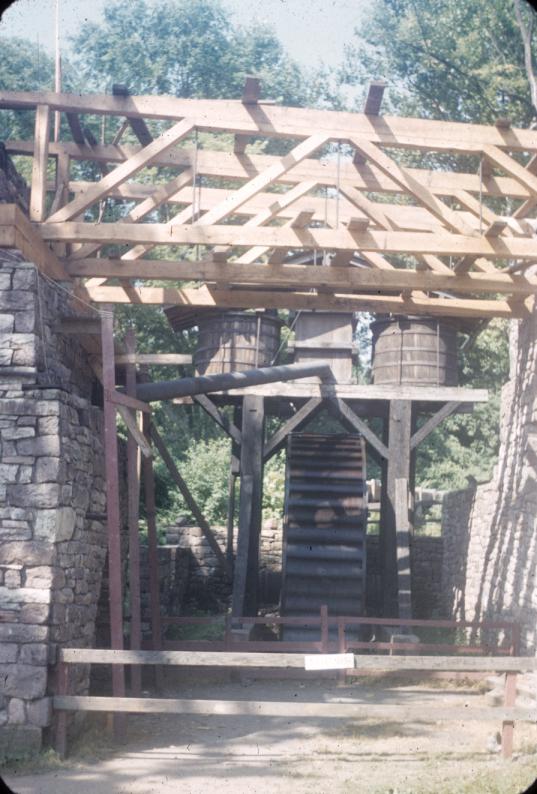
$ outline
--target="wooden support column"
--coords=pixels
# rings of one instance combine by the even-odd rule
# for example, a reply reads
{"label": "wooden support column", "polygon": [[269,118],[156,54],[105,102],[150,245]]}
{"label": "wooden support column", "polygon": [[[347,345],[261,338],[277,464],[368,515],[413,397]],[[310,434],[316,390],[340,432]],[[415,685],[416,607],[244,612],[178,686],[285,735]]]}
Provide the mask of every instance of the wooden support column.
{"label": "wooden support column", "polygon": [[[118,452],[116,420],[117,409],[115,404],[110,398],[115,391],[114,324],[113,312],[108,310],[102,313],[101,333],[102,351],[102,373],[104,397],[104,441],[108,538],[108,563],[111,648],[115,650],[123,650],[123,625],[120,522]],[[124,666],[112,665],[112,689],[114,697],[125,697]],[[117,737],[124,733],[125,718],[121,715],[114,715],[114,728]]]}
{"label": "wooden support column", "polygon": [[[147,523],[148,539],[148,554],[151,620],[152,650],[162,650],[162,640],[160,606],[160,593],[158,557],[158,545],[156,519],[155,488],[155,483],[152,457],[144,457],[142,465]],[[151,417],[147,414],[143,414],[143,432],[147,439],[151,438]]]}
{"label": "wooden support column", "polygon": [[240,466],[241,476],[237,549],[233,584],[232,613],[233,617],[250,616],[255,615],[257,610],[258,571],[259,563],[259,537],[261,528],[262,510],[264,409],[264,397],[248,395],[243,399],[242,418],[242,435]]}
{"label": "wooden support column", "polygon": [[[140,449],[133,436],[129,432],[127,444],[128,515],[129,535],[129,591],[130,613],[130,650],[142,650],[141,614],[140,557],[139,522],[140,472]],[[136,394],[136,365],[130,362],[126,367],[126,393],[134,398]],[[132,695],[136,697],[141,696],[141,667],[132,665],[130,675]],[[134,330],[129,328],[125,338],[126,351],[134,356],[136,349],[136,342]],[[132,420],[137,421],[135,412]]]}
{"label": "wooden support column", "polygon": [[396,481],[401,478],[408,483],[410,476],[410,451],[412,402],[408,400],[394,400],[390,402],[388,437],[389,456],[387,466],[385,488],[385,496],[383,500],[380,533],[380,544],[385,616],[398,618],[398,557],[396,515]]}
{"label": "wooden support column", "polygon": [[36,109],[34,155],[33,159],[30,202],[30,220],[40,222],[45,221],[47,184],[47,172],[50,129],[50,106],[39,104]]}

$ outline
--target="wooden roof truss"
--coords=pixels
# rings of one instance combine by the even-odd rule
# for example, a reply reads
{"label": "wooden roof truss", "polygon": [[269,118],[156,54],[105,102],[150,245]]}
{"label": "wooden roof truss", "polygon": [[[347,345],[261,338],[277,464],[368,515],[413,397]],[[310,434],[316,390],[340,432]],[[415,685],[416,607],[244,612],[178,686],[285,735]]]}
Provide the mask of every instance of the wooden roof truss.
{"label": "wooden roof truss", "polygon": [[[516,129],[501,119],[495,127],[379,115],[384,83],[371,83],[363,114],[283,107],[261,100],[258,82],[247,79],[242,101],[184,99],[160,96],[130,96],[126,89],[109,95],[0,92],[0,110],[35,110],[34,139],[6,141],[8,153],[33,157],[29,222],[16,207],[0,207],[0,242],[4,245],[14,241],[14,226],[48,276],[73,281],[75,288],[97,304],[130,302],[197,307],[314,309],[476,317],[521,317],[532,310],[537,281],[532,269],[537,260],[537,131]],[[107,117],[108,140],[99,143],[87,130],[85,117]],[[65,140],[50,141],[50,118],[56,110],[66,115]],[[76,163],[95,163],[93,180]],[[307,264],[296,264],[297,256],[308,254]],[[130,128],[132,143],[122,142]]]}

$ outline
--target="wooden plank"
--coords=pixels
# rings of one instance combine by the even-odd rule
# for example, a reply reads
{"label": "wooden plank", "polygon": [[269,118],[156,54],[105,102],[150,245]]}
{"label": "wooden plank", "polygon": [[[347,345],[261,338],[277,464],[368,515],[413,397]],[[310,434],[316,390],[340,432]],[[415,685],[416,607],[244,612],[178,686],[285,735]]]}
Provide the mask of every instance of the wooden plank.
{"label": "wooden plank", "polygon": [[245,246],[262,245],[272,248],[296,249],[300,248],[353,251],[357,250],[383,253],[434,254],[442,256],[482,256],[491,259],[536,259],[536,239],[511,237],[489,238],[444,232],[437,234],[369,229],[361,234],[351,233],[343,227],[336,229],[315,228],[295,229],[289,226],[277,227],[252,227],[227,224],[206,226],[192,225],[107,223],[99,225],[81,222],[49,223],[50,219],[38,226],[43,239],[53,241],[147,244],[178,245],[186,244],[206,246],[221,245]]}
{"label": "wooden plank", "polygon": [[499,300],[472,300],[433,298],[416,298],[412,296],[329,294],[321,293],[317,295],[309,292],[273,291],[220,290],[204,287],[198,289],[149,287],[133,288],[127,291],[122,287],[87,287],[88,298],[97,303],[128,303],[152,305],[182,305],[192,307],[248,308],[315,309],[342,312],[366,311],[383,313],[426,314],[437,316],[472,317],[504,317],[510,319],[529,315],[531,309],[523,303],[517,304]]}
{"label": "wooden plank", "polygon": [[149,130],[146,123],[142,118],[134,117],[129,117],[128,121],[134,133],[143,147],[147,146],[152,143],[154,139]]}
{"label": "wooden plank", "polygon": [[251,198],[273,183],[294,166],[313,153],[329,140],[325,134],[315,134],[310,136],[295,147],[286,155],[231,194],[218,205],[208,212],[198,221],[198,225],[205,226],[218,223],[230,215]]}
{"label": "wooden plank", "polygon": [[147,354],[139,353],[128,354],[121,354],[116,356],[116,365],[124,365],[132,363],[138,365],[150,365],[167,366],[188,365],[192,364],[192,354],[168,353]]}
{"label": "wooden plank", "polygon": [[383,97],[387,84],[384,80],[373,80],[369,84],[363,112],[367,115],[375,116],[379,115]]}
{"label": "wooden plank", "polygon": [[32,172],[30,202],[30,220],[38,222],[45,220],[48,153],[51,115],[49,106],[41,104],[36,107],[35,126],[35,148],[32,166]]}
{"label": "wooden plank", "polygon": [[336,397],[332,397],[329,402],[335,406],[338,415],[345,424],[362,435],[367,442],[385,459],[389,458],[389,453],[388,449],[376,435],[362,419],[356,415],[354,411],[347,405],[343,399]]}
{"label": "wooden plank", "polygon": [[222,100],[188,99],[166,96],[139,96],[125,97],[92,94],[84,95],[49,92],[28,92],[0,91],[0,108],[30,109],[39,104],[49,104],[52,110],[79,113],[114,115],[145,118],[180,119],[191,117],[200,129],[258,133],[269,136],[306,137],[312,129],[326,132],[336,140],[356,136],[387,146],[415,147],[441,151],[476,153],[487,144],[515,151],[537,151],[537,136],[534,130],[513,128],[502,130],[492,126],[422,119],[384,116],[377,118],[357,113],[288,107],[273,105],[246,106],[239,100]]}
{"label": "wooden plank", "polygon": [[466,235],[472,235],[472,230],[458,215],[439,199],[423,184],[408,173],[405,168],[400,166],[372,143],[363,141],[362,139],[352,138],[351,141],[366,159],[372,162],[382,171],[403,187],[421,203],[450,230]]}
{"label": "wooden plank", "polygon": [[413,450],[428,437],[430,433],[440,425],[443,420],[457,411],[460,406],[459,402],[454,401],[447,403],[428,419],[412,436],[410,440],[410,448]]}
{"label": "wooden plank", "polygon": [[[192,167],[195,159],[197,174],[228,179],[248,179],[256,175],[275,162],[277,158],[273,155],[257,154],[239,155],[229,152],[202,150],[197,151],[178,147],[164,155],[155,157],[153,164],[179,168]],[[287,172],[280,181],[291,184],[310,179],[321,185],[335,186],[339,182],[365,191],[384,192],[398,194],[406,192],[403,188],[371,164],[365,169],[357,168],[350,159],[342,159],[338,181],[335,165],[331,168],[319,159],[307,159]],[[455,172],[415,168],[408,168],[407,172],[421,183],[426,184],[433,193],[445,196],[454,196],[461,190],[482,194],[486,196],[510,196],[526,200],[533,194],[513,177],[496,176],[480,181],[479,176],[473,173]],[[50,156],[67,155],[74,159],[106,163],[121,163],[142,149],[129,145],[98,144],[92,147],[68,142],[51,142],[49,146]],[[11,154],[32,154],[34,150],[33,141],[6,141],[7,151]],[[116,188],[109,195],[115,195],[114,191],[129,195],[131,189],[124,185]],[[410,208],[400,205],[401,212],[408,212]],[[71,183],[71,191],[76,192],[76,183]],[[139,185],[133,188],[138,192],[143,188]],[[83,181],[79,189],[85,189]]]}
{"label": "wooden plank", "polygon": [[[84,648],[80,649],[68,648],[61,648],[58,653],[61,661],[72,664],[119,664],[204,666],[279,667],[304,669],[304,653],[270,653],[191,651],[140,651]],[[402,656],[370,655],[355,654],[355,668],[359,670],[421,670],[461,672],[532,672],[537,670],[537,657],[489,656],[426,656],[422,655]]]}
{"label": "wooden plank", "polygon": [[277,452],[283,447],[289,434],[301,428],[316,415],[323,402],[322,398],[318,397],[311,397],[305,405],[298,409],[294,415],[277,431],[271,437],[266,443],[264,448],[263,459],[265,463]]}
{"label": "wooden plank", "polygon": [[83,145],[86,143],[85,138],[80,121],[78,113],[68,112],[66,114],[68,123],[73,139],[76,144]]}
{"label": "wooden plank", "polygon": [[259,541],[262,517],[264,422],[264,398],[256,395],[243,397],[240,460],[241,483],[239,501],[239,515],[236,556],[235,560],[232,597],[232,616],[236,618],[257,614],[258,575],[259,571]]}
{"label": "wooden plank", "polygon": [[396,529],[398,607],[399,617],[403,619],[412,617],[411,586],[410,532],[410,526],[408,514],[409,508],[409,498],[408,481],[404,478],[396,478],[395,483],[395,515]]}
{"label": "wooden plank", "polygon": [[276,397],[280,396],[285,399],[308,399],[312,396],[319,396],[328,398],[336,396],[344,400],[355,401],[367,401],[371,400],[386,401],[397,399],[406,399],[420,403],[455,401],[466,403],[485,402],[489,399],[487,390],[453,387],[437,387],[387,386],[332,384],[323,385],[319,384],[279,383],[247,388],[233,389],[226,393],[232,396],[243,396],[249,393],[257,393],[266,397]]}
{"label": "wooden plank", "polygon": [[115,390],[111,391],[107,391],[105,395],[113,404],[120,406],[124,406],[128,408],[141,411],[145,413],[150,413],[151,409],[148,404],[138,399],[124,393]]}
{"label": "wooden plank", "polygon": [[235,424],[226,416],[222,413],[207,395],[203,394],[198,394],[193,397],[194,402],[200,405],[211,418],[239,445],[241,444],[242,436],[241,432]]}
{"label": "wooden plank", "polygon": [[132,157],[117,167],[84,193],[79,195],[49,218],[49,222],[57,224],[71,219],[82,213],[89,207],[107,196],[110,190],[128,179],[148,165],[156,155],[162,154],[187,135],[194,129],[194,124],[190,120],[185,119],[164,132],[161,136]]}
{"label": "wooden plank", "polygon": [[[122,220],[122,222],[129,223],[136,223],[144,218],[160,206],[165,203],[183,187],[191,184],[193,174],[191,169],[188,169],[165,184],[160,184],[153,188],[152,193],[130,211]],[[101,246],[97,245],[88,244],[83,246],[72,255],[74,260],[90,257]]]}
{"label": "wooden plank", "polygon": [[[144,495],[147,529],[148,557],[151,627],[151,645],[153,651],[160,651],[162,647],[162,634],[160,588],[160,576],[158,550],[158,541],[156,517],[156,506],[154,464],[153,457],[143,457],[142,462],[142,469],[144,489]],[[150,414],[142,414],[142,432],[146,438],[150,438],[153,425]],[[156,684],[159,685],[159,673],[158,668],[155,672]]]}
{"label": "wooden plank", "polygon": [[382,705],[365,702],[302,702],[296,701],[211,700],[139,698],[121,698],[86,696],[54,696],[53,703],[55,710],[142,713],[162,713],[203,715],[273,717],[351,720],[359,719],[388,720],[402,722],[422,722],[455,721],[459,722],[480,721],[515,720],[533,722],[537,720],[537,708],[468,707],[464,704],[459,706],[417,705]]}
{"label": "wooden plank", "polygon": [[203,534],[224,570],[230,575],[227,559],[218,542],[213,532],[201,511],[196,501],[192,495],[186,483],[180,474],[163,440],[153,424],[151,427],[151,437],[174,482],[178,487],[188,508],[194,517]]}
{"label": "wooden plank", "polygon": [[[409,400],[395,399],[389,404],[389,418],[388,443],[389,453],[381,511],[380,549],[383,580],[384,616],[411,617],[411,614],[399,615],[398,556],[396,481],[403,478],[408,483],[410,478],[410,448],[412,404]],[[407,611],[405,601],[402,610]]]}
{"label": "wooden plank", "polygon": [[502,150],[497,146],[485,144],[483,148],[483,153],[489,162],[503,170],[527,188],[533,196],[537,194],[537,176],[532,173]]}
{"label": "wooden plank", "polygon": [[[127,504],[129,543],[128,554],[129,608],[130,615],[129,624],[129,646],[131,650],[140,650],[142,646],[142,625],[139,516],[141,463],[140,452],[143,448],[137,435],[143,439],[147,454],[152,455],[152,450],[142,433],[137,414],[132,414],[127,408],[119,407],[119,413],[123,418],[128,417],[127,424],[130,432],[127,443]],[[136,697],[140,697],[142,690],[142,679],[140,665],[131,667],[131,694]],[[131,397],[136,395],[136,370],[134,364],[128,364],[126,371],[126,390]],[[125,335],[125,346],[130,355],[136,352],[136,336],[132,326]]]}
{"label": "wooden plank", "polygon": [[129,436],[133,439],[145,457],[152,457],[153,455],[151,446],[139,428],[135,417],[127,407],[120,405],[118,407],[118,412],[125,423],[129,432]]}

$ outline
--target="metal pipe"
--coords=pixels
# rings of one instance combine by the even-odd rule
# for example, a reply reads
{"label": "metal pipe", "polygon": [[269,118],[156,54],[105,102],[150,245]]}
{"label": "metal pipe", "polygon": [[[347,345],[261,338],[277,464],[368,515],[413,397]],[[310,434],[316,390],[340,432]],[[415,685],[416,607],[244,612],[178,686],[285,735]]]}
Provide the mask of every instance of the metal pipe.
{"label": "metal pipe", "polygon": [[334,377],[330,365],[326,362],[321,361],[313,363],[305,363],[277,366],[273,366],[236,372],[223,373],[214,375],[191,377],[165,381],[137,384],[137,398],[146,402],[165,400],[174,398],[247,387],[270,383],[318,376],[321,380],[334,382]]}

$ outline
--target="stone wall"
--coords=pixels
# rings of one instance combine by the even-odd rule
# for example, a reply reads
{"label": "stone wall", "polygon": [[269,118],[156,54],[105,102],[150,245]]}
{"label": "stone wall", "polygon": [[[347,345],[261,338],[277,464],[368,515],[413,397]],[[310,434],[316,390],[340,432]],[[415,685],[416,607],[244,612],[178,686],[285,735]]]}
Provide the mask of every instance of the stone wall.
{"label": "stone wall", "polygon": [[[190,551],[188,571],[188,585],[184,591],[183,609],[185,613],[198,609],[217,612],[225,610],[230,596],[230,588],[224,577],[213,552],[198,527],[186,526],[175,526],[166,531],[167,544],[176,544]],[[411,547],[413,606],[416,617],[431,618],[441,614],[443,603],[441,588],[443,549],[443,538],[414,536]],[[270,520],[263,523],[260,544],[260,561],[259,594],[261,605],[274,606],[279,603],[281,580],[282,539],[281,521]],[[368,614],[378,616],[382,613],[382,596],[378,536],[368,535],[367,540],[366,596]],[[222,548],[225,548],[226,528],[214,526],[213,530]]]}
{"label": "stone wall", "polygon": [[[62,317],[74,314],[67,304],[67,295],[38,276],[34,265],[23,262],[17,252],[0,250],[0,674],[5,682],[0,700],[0,757],[32,752],[41,747],[42,729],[50,725],[50,695],[54,685],[51,665],[60,645],[88,646],[93,643],[95,614],[106,547],[105,529],[102,517],[105,507],[102,436],[102,412],[91,400],[94,379],[85,355],[73,337],[64,337],[55,332],[55,325]],[[82,691],[87,682],[87,671],[81,668],[72,683],[73,691]]]}
{"label": "stone wall", "polygon": [[522,649],[532,653],[536,650],[537,603],[536,569],[537,559],[537,318],[535,311],[530,318],[512,323],[510,339],[510,381],[503,389],[499,461],[491,482],[478,486],[474,483],[466,491],[447,497],[444,513],[443,532],[445,543],[445,561],[443,583],[446,613],[465,619],[514,619],[522,624]]}

